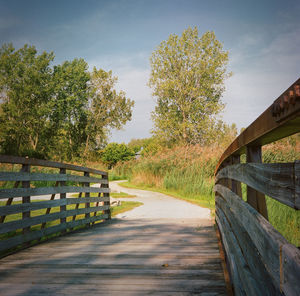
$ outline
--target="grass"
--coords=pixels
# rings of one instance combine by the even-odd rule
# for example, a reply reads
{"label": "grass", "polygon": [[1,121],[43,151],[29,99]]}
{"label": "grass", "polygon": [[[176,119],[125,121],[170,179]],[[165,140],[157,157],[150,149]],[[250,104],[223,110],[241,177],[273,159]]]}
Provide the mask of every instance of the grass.
{"label": "grass", "polygon": [[124,192],[116,193],[112,192],[114,193],[110,193],[110,196],[114,198],[133,198],[137,196],[135,195],[130,195]]}
{"label": "grass", "polygon": [[[172,196],[181,199],[191,202],[200,206],[210,208],[213,212],[215,205],[213,188],[214,184],[214,170],[220,156],[223,152],[225,148],[216,146],[206,147],[202,147],[198,145],[192,146],[181,146],[170,148],[166,148],[153,155],[149,155],[141,158],[117,165],[114,169],[114,174],[127,177],[128,182],[119,184],[125,187],[161,192]],[[267,204],[269,219],[274,228],[280,232],[289,242],[299,247],[300,245],[300,212],[286,206],[267,196]],[[263,147],[263,163],[269,163],[292,162],[300,158],[300,134],[268,145]],[[244,201],[246,198],[246,187],[243,183],[243,193]],[[242,155],[241,161],[245,163],[245,155]]]}
{"label": "grass", "polygon": [[120,206],[112,207],[111,208],[111,213],[112,217],[114,217],[119,214],[124,212],[129,211],[139,206],[143,205],[144,204],[140,202],[130,201],[122,201]]}
{"label": "grass", "polygon": [[126,188],[131,188],[135,189],[146,190],[155,192],[159,192],[173,197],[179,199],[187,201],[202,207],[208,208],[212,210],[214,210],[214,199],[211,198],[211,196],[206,196],[208,197],[203,196],[200,198],[189,196],[185,196],[185,195],[180,193],[180,192],[168,190],[167,189],[159,188],[147,185],[140,185],[142,184],[137,185],[127,181],[125,182],[119,183],[117,184]]}

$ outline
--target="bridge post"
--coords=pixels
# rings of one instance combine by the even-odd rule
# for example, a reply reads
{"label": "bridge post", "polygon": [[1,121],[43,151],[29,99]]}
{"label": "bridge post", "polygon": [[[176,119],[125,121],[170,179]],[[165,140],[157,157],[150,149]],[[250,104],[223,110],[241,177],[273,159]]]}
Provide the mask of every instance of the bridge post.
{"label": "bridge post", "polygon": [[[107,184],[101,184],[101,188],[109,188],[108,177],[108,172],[107,175],[103,175],[102,178],[103,179],[107,180]],[[104,211],[105,214],[108,214],[108,216],[107,220],[111,219],[111,213],[110,209]],[[110,200],[106,201],[104,201],[104,205],[106,205],[110,206]],[[106,197],[110,197],[110,194],[108,193],[103,193],[103,196]]]}
{"label": "bridge post", "polygon": [[[62,205],[61,207],[60,205],[60,212],[65,212],[66,210],[66,205]],[[64,217],[59,219],[61,224],[66,223],[66,218]],[[66,193],[60,193],[60,199],[65,199],[66,197]],[[60,170],[60,174],[66,174],[66,170],[65,168],[61,168]],[[60,181],[60,186],[65,186],[66,182],[64,181]],[[62,233],[65,233],[66,231],[67,230],[63,230]]]}
{"label": "bridge post", "polygon": [[[84,176],[87,177],[91,176],[90,175],[89,172],[84,172]],[[86,203],[85,204],[85,208],[89,208],[90,207],[90,203],[88,202]],[[85,195],[86,198],[89,198],[90,197],[90,193],[88,192],[86,192]],[[90,185],[90,183],[86,182],[84,184],[85,187],[89,187]],[[85,218],[90,218],[90,213],[86,213],[85,216]],[[88,226],[90,226],[90,223],[85,224]]]}
{"label": "bridge post", "polygon": [[[268,216],[267,207],[266,203],[265,196],[263,193],[257,191],[249,186],[247,186],[247,202],[268,220]],[[262,163],[262,153],[261,146],[247,146],[246,154],[247,156],[247,162],[249,163],[253,162],[254,163]]]}
{"label": "bridge post", "polygon": [[[242,198],[241,182],[235,181],[237,180],[233,180],[231,181],[232,186],[231,190],[235,193]],[[231,155],[232,163],[233,165],[238,164],[240,164],[240,155],[233,155],[232,157]]]}
{"label": "bridge post", "polygon": [[[26,164],[25,164],[22,165],[22,169],[21,171],[25,173],[30,173],[30,165]],[[25,204],[30,204],[30,196],[23,196],[22,199],[22,203]],[[29,211],[23,212],[22,215],[22,219],[30,218],[30,209]],[[30,181],[22,181],[22,187],[25,188],[30,188]],[[30,226],[28,227],[23,228],[22,232],[25,234],[30,232]]]}

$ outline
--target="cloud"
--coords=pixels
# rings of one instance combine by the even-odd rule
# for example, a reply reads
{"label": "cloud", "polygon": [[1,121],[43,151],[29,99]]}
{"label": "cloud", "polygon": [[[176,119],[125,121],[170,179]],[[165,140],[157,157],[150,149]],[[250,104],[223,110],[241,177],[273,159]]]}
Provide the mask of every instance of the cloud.
{"label": "cloud", "polygon": [[[300,64],[300,54],[299,50],[300,44],[300,29],[296,28],[292,31],[279,33],[268,42],[262,42],[262,36],[245,36],[240,39],[240,43],[232,52],[231,69],[234,73],[233,77],[226,82],[226,91],[224,95],[224,100],[227,105],[223,116],[225,121],[229,123],[236,123],[239,128],[246,127],[253,121],[268,107],[272,104],[275,99],[297,79],[300,75],[299,62]],[[259,47],[255,50],[247,48],[250,46]]]}

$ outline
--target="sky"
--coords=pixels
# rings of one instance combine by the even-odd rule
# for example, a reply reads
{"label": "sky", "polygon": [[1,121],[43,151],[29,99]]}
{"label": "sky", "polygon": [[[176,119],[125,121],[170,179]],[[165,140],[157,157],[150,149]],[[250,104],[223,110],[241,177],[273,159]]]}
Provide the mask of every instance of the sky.
{"label": "sky", "polygon": [[239,129],[246,127],[253,121],[286,89],[300,77],[300,1],[296,0],[209,0],[97,0],[25,0],[0,0],[0,45],[12,42],[15,48],[23,47],[25,43],[36,46],[39,51],[55,52],[55,65],[76,58],[82,58],[87,61],[91,69],[95,66],[107,71],[112,70],[114,76],[118,77],[117,89],[125,91],[127,97],[135,101],[132,119],[121,131],[112,131],[110,142],[128,142],[133,138],[143,138],[151,136],[152,123],[151,114],[155,106],[155,99],[151,94],[151,90],[147,85],[150,73],[150,55],[163,40],[167,40],[170,34],[181,35],[183,31],[189,27],[198,27],[200,36],[207,31],[214,31],[218,40],[222,43],[225,50],[229,51],[229,61],[228,68],[234,75],[225,82],[226,89],[222,99],[226,106],[220,118],[229,124],[235,123]]}

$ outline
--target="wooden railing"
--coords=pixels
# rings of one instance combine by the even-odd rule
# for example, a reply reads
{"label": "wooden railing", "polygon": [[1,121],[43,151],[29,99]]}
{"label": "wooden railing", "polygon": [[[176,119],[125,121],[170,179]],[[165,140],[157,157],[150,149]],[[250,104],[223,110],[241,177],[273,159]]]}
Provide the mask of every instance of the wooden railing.
{"label": "wooden railing", "polygon": [[[107,172],[100,171],[95,169],[62,163],[28,158],[0,155],[0,163],[2,163],[2,171],[0,173],[0,180],[4,184],[9,184],[9,188],[0,189],[0,228],[0,254],[5,254],[12,250],[28,246],[53,235],[64,234],[80,226],[89,226],[104,220],[110,219],[110,202],[108,178]],[[42,181],[43,187],[35,186],[39,183],[36,181]],[[18,167],[19,171],[12,170],[12,167]],[[41,171],[46,169],[49,172],[45,173]],[[95,196],[90,196],[90,193],[96,193]],[[75,195],[67,196],[68,193],[72,193]],[[90,183],[95,184],[91,188]]]}
{"label": "wooden railing", "polygon": [[[215,200],[216,204],[216,223],[220,232],[226,255],[226,261],[235,295],[300,295],[300,250],[285,239],[268,221],[268,214],[265,197],[266,195],[296,210],[300,210],[300,160],[292,163],[278,163],[266,164],[262,163],[262,146],[291,135],[300,132],[300,78],[294,84],[290,87],[260,116],[242,133],[232,143],[223,154],[216,168]],[[247,202],[243,202],[242,195],[241,182],[247,185]],[[241,154],[246,154],[246,163],[240,163]]]}

